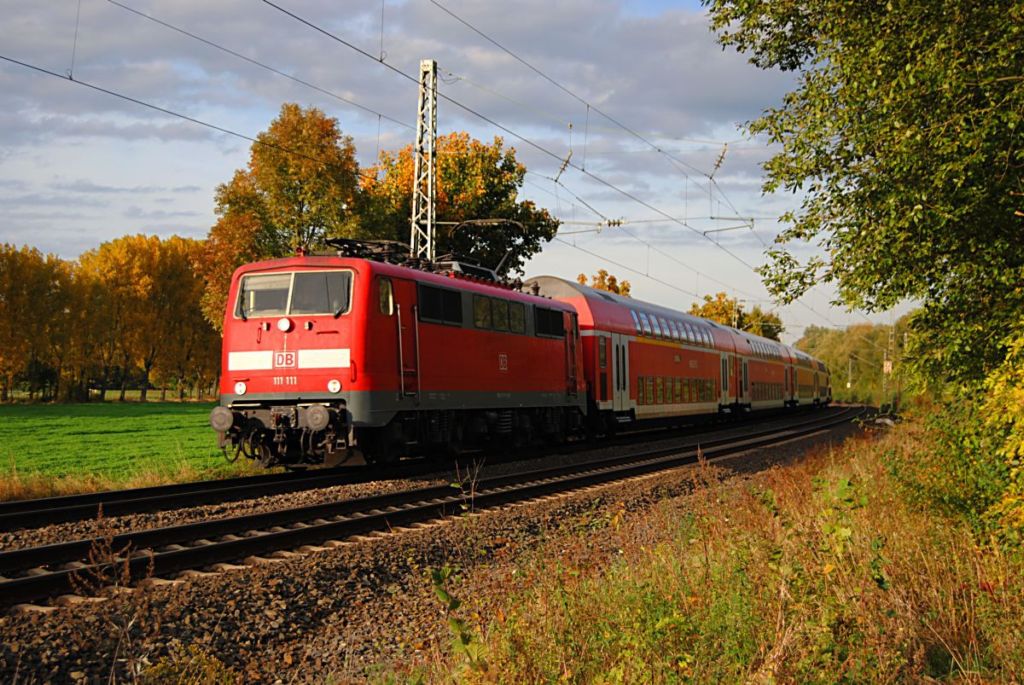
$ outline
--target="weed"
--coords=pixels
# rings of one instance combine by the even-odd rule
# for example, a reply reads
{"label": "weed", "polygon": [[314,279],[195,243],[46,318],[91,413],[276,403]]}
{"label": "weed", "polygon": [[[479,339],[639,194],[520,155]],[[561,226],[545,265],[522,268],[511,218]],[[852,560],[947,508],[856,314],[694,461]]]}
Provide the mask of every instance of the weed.
{"label": "weed", "polygon": [[196,645],[185,647],[179,645],[169,654],[161,658],[142,672],[139,681],[143,685],[232,685],[242,682],[242,678],[217,658]]}
{"label": "weed", "polygon": [[461,600],[451,594],[448,584],[454,574],[454,569],[446,565],[441,568],[431,570],[430,577],[435,594],[443,607],[452,636],[452,652],[459,658],[464,659],[467,667],[474,671],[484,672],[488,668],[483,645],[463,618],[456,613],[462,605]]}

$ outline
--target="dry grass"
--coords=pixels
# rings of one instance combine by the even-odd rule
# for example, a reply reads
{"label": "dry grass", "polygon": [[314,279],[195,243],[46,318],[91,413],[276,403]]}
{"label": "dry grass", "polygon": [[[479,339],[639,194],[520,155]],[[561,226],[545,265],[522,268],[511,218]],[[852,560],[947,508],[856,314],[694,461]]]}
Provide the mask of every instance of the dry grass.
{"label": "dry grass", "polygon": [[519,584],[481,630],[486,668],[471,668],[456,654],[436,663],[427,676],[431,681],[624,683],[633,682],[961,682],[970,683],[1024,681],[1024,571],[1021,556],[976,538],[969,524],[914,507],[903,495],[879,456],[916,439],[916,428],[898,428],[880,440],[858,439],[833,452],[822,452],[793,467],[775,468],[747,479],[718,480],[710,470],[696,472],[694,494],[664,503],[654,511],[626,521],[615,532],[618,550],[609,563],[607,551],[581,535],[577,549],[553,549],[517,570]]}
{"label": "dry grass", "polygon": [[56,477],[49,474],[34,472],[23,474],[11,464],[0,476],[0,501],[38,498],[132,488],[138,488],[233,476],[258,475],[268,471],[251,462],[240,460],[234,464],[218,468],[202,468],[187,460],[177,460],[164,463],[149,463],[127,475],[105,473],[75,473]]}

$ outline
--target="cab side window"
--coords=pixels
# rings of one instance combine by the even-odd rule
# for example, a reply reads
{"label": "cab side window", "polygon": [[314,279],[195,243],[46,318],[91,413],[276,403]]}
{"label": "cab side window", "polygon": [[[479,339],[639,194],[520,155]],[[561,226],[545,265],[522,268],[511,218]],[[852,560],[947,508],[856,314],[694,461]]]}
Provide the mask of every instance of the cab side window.
{"label": "cab side window", "polygon": [[383,314],[389,316],[394,313],[394,304],[393,287],[391,279],[380,277],[378,281],[379,311]]}
{"label": "cab side window", "polygon": [[492,327],[492,322],[491,303],[490,299],[484,296],[474,295],[473,299],[474,309],[474,324],[476,328],[489,329]]}

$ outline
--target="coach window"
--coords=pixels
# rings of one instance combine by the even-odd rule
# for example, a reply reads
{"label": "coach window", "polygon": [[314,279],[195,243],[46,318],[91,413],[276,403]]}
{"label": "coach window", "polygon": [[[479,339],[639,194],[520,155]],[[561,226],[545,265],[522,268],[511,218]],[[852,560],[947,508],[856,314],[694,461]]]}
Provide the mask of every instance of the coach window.
{"label": "coach window", "polygon": [[482,329],[490,329],[492,326],[492,312],[490,299],[484,296],[478,295],[474,295],[473,299],[474,307],[474,327]]}
{"label": "coach window", "polygon": [[664,319],[659,317],[658,320],[661,326],[662,333],[662,337],[668,340],[671,336],[667,321]]}
{"label": "coach window", "polygon": [[598,338],[598,354],[599,368],[604,369],[607,367],[607,340],[603,335]]}
{"label": "coach window", "polygon": [[390,279],[381,277],[378,281],[379,309],[381,313],[389,316],[393,314],[394,310],[393,285]]}
{"label": "coach window", "polygon": [[462,311],[461,292],[434,287],[421,284],[418,289],[419,301],[419,314],[421,320],[457,325],[461,325],[463,320]]}
{"label": "coach window", "polygon": [[658,338],[662,337],[662,333],[657,317],[650,315],[649,318],[653,331],[653,335]]}
{"label": "coach window", "polygon": [[630,312],[635,328],[637,334],[642,334],[642,329],[640,321],[635,310],[630,310]]}
{"label": "coach window", "polygon": [[688,342],[692,343],[696,342],[696,338],[694,334],[692,326],[688,323],[685,324],[685,337]]}
{"label": "coach window", "polygon": [[671,320],[669,321],[672,332],[672,336],[674,340],[678,341],[681,339],[680,328],[677,322]]}
{"label": "coach window", "polygon": [[644,334],[649,336],[653,334],[650,322],[646,314],[640,311],[639,315],[642,326],[643,332]]}
{"label": "coach window", "polygon": [[508,301],[501,299],[492,299],[491,304],[492,318],[493,326],[495,330],[508,332],[509,328],[509,305]]}
{"label": "coach window", "polygon": [[525,333],[525,305],[520,302],[511,302],[508,304],[509,310],[509,328],[512,333]]}

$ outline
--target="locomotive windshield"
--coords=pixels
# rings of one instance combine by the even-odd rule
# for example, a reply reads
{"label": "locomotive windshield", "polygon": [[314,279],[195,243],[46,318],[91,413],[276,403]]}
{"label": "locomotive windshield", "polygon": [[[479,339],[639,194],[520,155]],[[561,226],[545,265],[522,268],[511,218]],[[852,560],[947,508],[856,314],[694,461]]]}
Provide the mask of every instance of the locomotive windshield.
{"label": "locomotive windshield", "polygon": [[346,270],[243,275],[235,310],[235,316],[241,318],[292,315],[329,315],[338,316],[349,310],[352,273]]}

